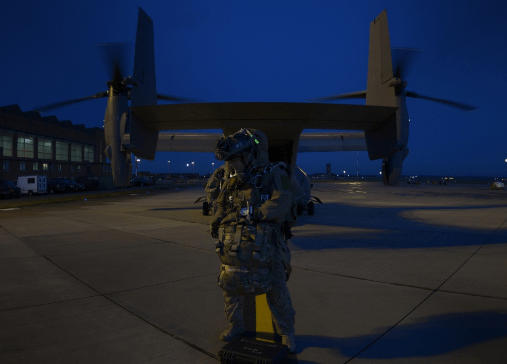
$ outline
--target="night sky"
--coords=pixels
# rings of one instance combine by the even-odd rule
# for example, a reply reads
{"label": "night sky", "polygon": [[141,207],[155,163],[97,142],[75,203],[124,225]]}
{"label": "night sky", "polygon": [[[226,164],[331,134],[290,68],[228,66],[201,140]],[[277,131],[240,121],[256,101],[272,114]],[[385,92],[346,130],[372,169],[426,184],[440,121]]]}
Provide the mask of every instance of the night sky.
{"label": "night sky", "polygon": [[[407,47],[421,50],[408,75],[407,90],[430,96],[450,99],[476,105],[478,110],[467,112],[419,99],[407,99],[410,122],[409,154],[404,164],[403,174],[470,175],[507,176],[507,128],[504,103],[507,81],[506,61],[507,55],[507,3],[502,1],[454,1],[450,0],[390,1],[285,0],[227,1],[148,1],[144,0],[38,1],[17,0],[3,3],[0,15],[0,67],[1,71],[0,106],[18,104],[23,111],[64,100],[83,97],[105,90],[109,77],[96,44],[111,42],[131,42],[131,48],[127,56],[128,71],[132,69],[138,6],[142,7],[154,21],[157,80],[157,92],[210,102],[263,101],[301,102],[312,98],[366,89],[369,24],[386,7],[392,47]],[[154,162],[141,161],[141,170],[167,172],[169,159],[171,172],[191,172],[185,163],[195,162],[195,172],[206,173],[212,170],[213,153],[158,153]],[[325,172],[326,163],[332,163],[332,172],[356,174],[357,152],[301,153],[297,162],[307,173]],[[101,127],[107,99],[98,99],[49,111],[46,115],[56,115],[59,120],[70,120],[75,124]],[[379,174],[382,161],[368,161],[367,152],[359,152],[359,174]]]}

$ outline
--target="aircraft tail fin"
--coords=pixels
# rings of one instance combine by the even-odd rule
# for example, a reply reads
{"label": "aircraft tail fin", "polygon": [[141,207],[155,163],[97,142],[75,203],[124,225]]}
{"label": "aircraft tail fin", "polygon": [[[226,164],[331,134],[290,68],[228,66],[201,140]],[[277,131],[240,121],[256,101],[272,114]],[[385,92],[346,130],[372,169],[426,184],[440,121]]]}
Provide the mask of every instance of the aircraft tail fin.
{"label": "aircraft tail fin", "polygon": [[386,9],[378,15],[376,19],[371,22],[370,27],[369,53],[366,100],[366,105],[397,106],[396,103],[394,87],[389,83],[393,78],[393,73],[391,49]]}
{"label": "aircraft tail fin", "polygon": [[402,163],[408,153],[407,143],[408,137],[408,117],[404,104],[396,93],[396,89],[401,81],[394,77],[390,40],[386,9],[370,23],[370,33],[366,105],[398,107],[397,112],[386,120],[377,129],[365,131],[365,137],[370,160],[383,159],[384,184],[397,185],[401,176]]}
{"label": "aircraft tail fin", "polygon": [[[131,95],[131,106],[153,105],[157,104],[157,98],[155,68],[154,39],[153,20],[139,7],[138,23],[137,28],[134,63],[133,84]],[[130,131],[130,149],[136,156],[145,159],[152,160],[155,158],[158,136],[158,131],[153,131],[149,129],[133,114],[131,114]]]}

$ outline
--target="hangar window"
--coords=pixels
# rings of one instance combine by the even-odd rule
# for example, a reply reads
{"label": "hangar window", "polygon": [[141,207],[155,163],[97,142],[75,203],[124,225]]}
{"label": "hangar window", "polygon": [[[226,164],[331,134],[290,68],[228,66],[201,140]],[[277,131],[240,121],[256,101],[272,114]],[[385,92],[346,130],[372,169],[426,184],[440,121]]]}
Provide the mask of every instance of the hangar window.
{"label": "hangar window", "polygon": [[34,156],[34,137],[19,136],[17,142],[17,157],[26,158],[33,158]]}
{"label": "hangar window", "polygon": [[68,143],[59,141],[56,141],[56,160],[67,161],[68,159]]}
{"label": "hangar window", "polygon": [[9,170],[9,161],[3,161],[3,162],[2,166],[3,170]]}
{"label": "hangar window", "polygon": [[34,162],[33,165],[33,170],[35,171],[39,170],[39,164],[38,162]]}
{"label": "hangar window", "polygon": [[92,146],[84,146],[84,161],[89,161],[87,162],[93,163],[94,161],[94,147]]}
{"label": "hangar window", "polygon": [[23,161],[19,163],[19,167],[20,171],[25,171],[26,169],[26,162]]}
{"label": "hangar window", "polygon": [[3,156],[7,156],[12,157],[13,147],[13,134],[4,132],[0,132],[0,145],[3,149]]}
{"label": "hangar window", "polygon": [[52,142],[51,140],[41,139],[39,137],[38,142],[38,158],[41,159],[52,159]]}
{"label": "hangar window", "polygon": [[44,171],[48,171],[49,167],[48,169],[48,163],[43,163],[43,169]]}
{"label": "hangar window", "polygon": [[82,146],[80,145],[75,144],[71,144],[71,161],[76,162],[81,162],[82,160]]}

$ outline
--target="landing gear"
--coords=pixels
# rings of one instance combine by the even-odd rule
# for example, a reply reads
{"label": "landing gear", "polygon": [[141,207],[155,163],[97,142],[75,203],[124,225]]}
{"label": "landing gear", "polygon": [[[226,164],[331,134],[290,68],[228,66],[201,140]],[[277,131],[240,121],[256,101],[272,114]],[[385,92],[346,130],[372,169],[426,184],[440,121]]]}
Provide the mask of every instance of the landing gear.
{"label": "landing gear", "polygon": [[311,200],[308,204],[308,205],[307,209],[308,213],[309,216],[313,216],[315,212],[314,209],[314,202],[312,201]]}
{"label": "landing gear", "polygon": [[307,211],[309,216],[313,216],[315,213],[315,202],[322,204],[322,202],[319,198],[312,196],[311,195],[311,200],[306,204],[298,204],[297,207],[297,213],[298,217],[303,215],[305,210]]}

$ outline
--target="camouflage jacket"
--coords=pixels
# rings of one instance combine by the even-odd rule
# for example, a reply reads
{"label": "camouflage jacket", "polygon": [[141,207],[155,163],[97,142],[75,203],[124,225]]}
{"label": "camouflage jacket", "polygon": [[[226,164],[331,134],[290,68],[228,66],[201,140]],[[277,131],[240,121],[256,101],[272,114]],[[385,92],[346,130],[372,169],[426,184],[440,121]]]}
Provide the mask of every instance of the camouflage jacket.
{"label": "camouflage jacket", "polygon": [[[291,209],[292,201],[292,197],[290,187],[290,181],[286,171],[278,165],[269,164],[265,164],[255,168],[250,173],[238,174],[227,179],[224,183],[216,201],[217,205],[217,210],[211,221],[211,225],[217,222],[221,225],[228,224],[237,224],[239,223],[250,224],[257,222],[268,222],[272,224],[281,224],[287,219],[287,215]],[[251,213],[245,216],[240,213],[243,208],[250,209]]]}

